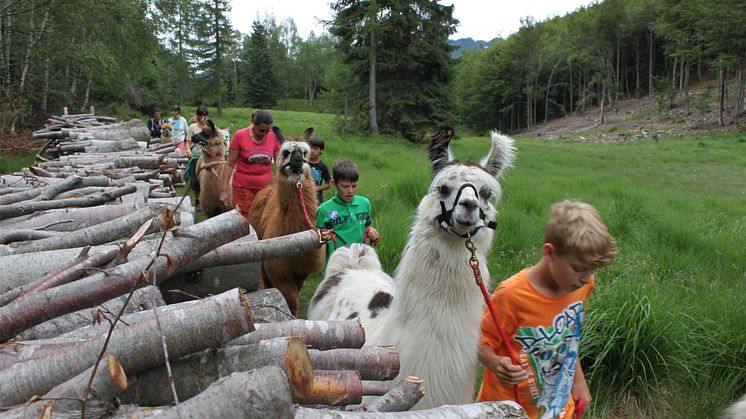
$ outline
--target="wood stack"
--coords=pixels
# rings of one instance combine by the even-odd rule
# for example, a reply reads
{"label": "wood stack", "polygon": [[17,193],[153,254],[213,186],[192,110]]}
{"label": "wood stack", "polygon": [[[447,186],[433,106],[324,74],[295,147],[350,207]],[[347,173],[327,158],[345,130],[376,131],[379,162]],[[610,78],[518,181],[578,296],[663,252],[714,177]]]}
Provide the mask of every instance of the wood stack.
{"label": "wood stack", "polygon": [[[322,246],[313,230],[259,242],[243,216],[234,210],[197,224],[190,222],[189,200],[157,199],[143,193],[136,181],[163,175],[164,154],[138,151],[97,153],[84,144],[85,154],[73,154],[64,141],[117,141],[110,134],[119,130],[105,118],[73,114],[36,133],[60,153],[58,159],[16,174],[0,176],[0,262],[4,272],[0,280],[0,413],[0,418],[77,417],[144,417],[156,414],[167,417],[333,417],[344,416],[389,417],[389,412],[409,410],[422,396],[427,385],[413,376],[395,384],[400,359],[394,347],[362,347],[366,337],[358,321],[331,322],[298,320],[292,316],[281,293],[275,289],[244,292],[258,287],[259,261],[302,253]],[[426,417],[430,415],[521,417],[510,403],[492,403],[455,407],[451,406],[395,417]],[[361,405],[364,396],[382,396],[351,413],[338,410]],[[224,270],[239,266],[242,275]]]}

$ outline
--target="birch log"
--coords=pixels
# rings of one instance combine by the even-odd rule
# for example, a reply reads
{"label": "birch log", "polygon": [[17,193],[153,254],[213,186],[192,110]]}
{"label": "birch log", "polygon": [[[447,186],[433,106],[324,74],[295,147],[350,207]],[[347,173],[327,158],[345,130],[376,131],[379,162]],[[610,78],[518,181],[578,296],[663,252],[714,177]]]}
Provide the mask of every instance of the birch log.
{"label": "birch log", "polygon": [[[159,317],[161,336],[155,318],[122,331],[113,332],[105,350],[119,360],[126,372],[135,372],[161,365],[164,361],[163,344],[167,346],[170,359],[175,359],[200,350],[217,346],[237,336],[252,330],[251,314],[239,289],[210,298],[189,306],[189,313],[170,312]],[[35,394],[43,394],[55,386],[78,374],[94,364],[103,347],[106,337],[103,336],[80,343],[75,349],[57,353],[47,357],[16,364],[0,372],[0,405],[10,405],[23,402]]]}
{"label": "birch log", "polygon": [[259,418],[288,419],[293,418],[292,397],[285,377],[280,368],[270,366],[247,372],[238,372],[217,381],[200,394],[180,404],[178,408],[174,407],[146,408],[129,405],[123,406],[113,415],[111,419],[135,419],[155,417],[166,419],[187,418]]}
{"label": "birch log", "polygon": [[141,258],[116,267],[105,273],[100,273],[32,295],[23,301],[23,305],[11,303],[0,308],[0,342],[8,340],[24,330],[58,316],[94,305],[123,294],[133,288],[161,282],[172,272],[181,268],[211,250],[248,233],[251,227],[246,219],[237,211],[233,210],[212,218],[189,228],[177,231],[177,235],[163,246],[160,254],[153,263],[152,258]]}
{"label": "birch log", "polygon": [[[32,419],[45,418],[76,419],[81,418],[81,403],[93,370],[93,366],[69,380],[53,388],[39,400],[1,415],[0,419]],[[114,356],[108,355],[101,360],[95,374],[86,402],[86,413],[85,418],[101,418],[113,410],[113,399],[118,394],[126,389],[128,383],[126,374],[121,365]]]}
{"label": "birch log", "polygon": [[416,377],[406,377],[393,388],[381,397],[378,398],[366,406],[362,406],[361,410],[371,412],[398,412],[410,410],[424,395],[423,381]]}
{"label": "birch log", "polygon": [[528,415],[515,401],[494,401],[453,406],[447,405],[431,409],[407,412],[384,412],[336,411],[298,407],[294,407],[296,419],[451,419],[455,418],[466,419],[528,419]]}
{"label": "birch log", "polygon": [[365,346],[359,349],[331,349],[323,351],[313,349],[308,352],[314,368],[318,370],[353,370],[357,372],[362,380],[392,380],[398,375],[400,363],[398,352],[393,347]]}
{"label": "birch log", "polygon": [[306,344],[315,349],[350,348],[361,348],[365,341],[365,333],[359,321],[360,320],[333,321],[322,321],[295,320],[277,323],[257,324],[255,331],[228,342],[227,345],[243,345],[255,343],[267,339],[283,336],[300,336]]}
{"label": "birch log", "polygon": [[124,195],[136,192],[137,188],[133,185],[128,185],[117,188],[115,191],[96,194],[79,198],[74,198],[50,201],[26,201],[7,205],[0,207],[0,219],[6,219],[28,214],[38,211],[58,208],[73,207],[87,207],[100,205],[113,200]]}
{"label": "birch log", "polygon": [[354,371],[328,371],[318,370],[314,372],[314,378],[313,385],[309,391],[303,395],[294,397],[295,402],[301,404],[339,406],[344,406],[358,404],[362,401],[362,389],[360,377],[358,373]]}
{"label": "birch log", "polygon": [[70,208],[56,209],[36,212],[29,215],[6,220],[0,221],[0,229],[5,230],[12,228],[41,229],[57,231],[72,231],[98,224],[126,215],[139,208],[131,204],[118,204],[116,205],[110,205],[82,208]]}
{"label": "birch log", "polygon": [[65,248],[71,248],[89,245],[99,245],[130,236],[136,232],[147,220],[154,218],[153,222],[148,230],[149,233],[162,230],[164,221],[160,214],[161,209],[154,207],[146,207],[132,213],[113,220],[104,224],[93,226],[68,233],[63,238],[59,237],[12,243],[8,245],[0,245],[0,255],[21,254]]}
{"label": "birch log", "polygon": [[[284,374],[294,397],[300,397],[309,392],[314,381],[314,374],[304,342],[299,337],[289,337],[263,341],[259,344],[219,348],[215,350],[207,350],[196,353],[171,363],[171,369],[178,396],[180,401],[187,400],[203,391],[216,380],[236,372],[258,369],[264,366],[274,366],[280,368]],[[165,366],[160,366],[137,374],[137,382],[126,391],[119,396],[122,403],[131,403],[143,406],[158,406],[172,403],[173,397]]]}

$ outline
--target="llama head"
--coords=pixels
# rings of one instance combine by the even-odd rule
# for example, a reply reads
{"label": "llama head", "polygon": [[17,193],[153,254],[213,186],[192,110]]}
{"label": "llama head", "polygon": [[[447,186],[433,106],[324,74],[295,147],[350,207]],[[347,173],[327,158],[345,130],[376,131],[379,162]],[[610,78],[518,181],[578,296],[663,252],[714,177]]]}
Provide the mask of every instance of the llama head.
{"label": "llama head", "polygon": [[433,178],[427,194],[420,203],[419,212],[443,230],[458,237],[468,237],[475,236],[485,227],[494,229],[496,213],[495,204],[500,200],[502,192],[498,180],[499,176],[511,165],[515,157],[512,139],[493,131],[491,135],[491,150],[478,164],[469,162],[461,163],[454,159],[449,146],[455,132],[450,128],[443,128],[432,134],[429,149]]}
{"label": "llama head", "polygon": [[288,138],[283,136],[279,129],[275,133],[282,144],[279,154],[279,160],[277,163],[278,173],[285,176],[290,183],[296,183],[311,175],[310,168],[308,161],[311,151],[308,140],[314,132],[314,127],[308,127],[301,138]]}
{"label": "llama head", "polygon": [[173,125],[171,122],[164,122],[161,127],[161,138],[164,139],[171,139],[172,137]]}

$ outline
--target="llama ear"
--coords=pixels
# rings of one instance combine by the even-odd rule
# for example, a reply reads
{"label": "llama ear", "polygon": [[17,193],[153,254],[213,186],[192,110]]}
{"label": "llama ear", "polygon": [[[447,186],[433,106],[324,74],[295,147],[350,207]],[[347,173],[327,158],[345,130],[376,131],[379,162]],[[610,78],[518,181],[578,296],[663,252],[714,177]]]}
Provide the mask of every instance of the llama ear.
{"label": "llama ear", "polygon": [[308,141],[311,137],[314,131],[314,127],[312,126],[307,128],[306,129],[303,134],[303,138]]}
{"label": "llama ear", "polygon": [[503,171],[511,166],[515,158],[515,154],[514,141],[510,138],[495,131],[491,131],[491,141],[492,143],[490,151],[480,162],[481,166],[489,173],[495,177],[497,177],[501,175]]}
{"label": "llama ear", "polygon": [[444,167],[453,159],[450,149],[449,144],[455,133],[452,127],[443,127],[432,133],[430,137],[429,154],[433,176],[439,172]]}

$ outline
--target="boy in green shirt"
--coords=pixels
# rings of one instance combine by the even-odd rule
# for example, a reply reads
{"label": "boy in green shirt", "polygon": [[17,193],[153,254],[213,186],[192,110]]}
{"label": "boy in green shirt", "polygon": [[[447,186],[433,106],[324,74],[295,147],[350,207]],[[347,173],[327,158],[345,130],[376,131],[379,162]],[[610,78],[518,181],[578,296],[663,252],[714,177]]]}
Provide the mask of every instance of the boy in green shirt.
{"label": "boy in green shirt", "polygon": [[352,243],[362,243],[366,234],[372,242],[377,242],[379,238],[379,233],[372,225],[370,200],[362,196],[356,196],[359,176],[357,165],[349,160],[334,160],[333,165],[332,186],[337,190],[333,198],[321,204],[318,208],[315,227],[322,229],[333,230],[336,237],[336,248],[334,241],[327,242],[327,262],[334,249]]}

